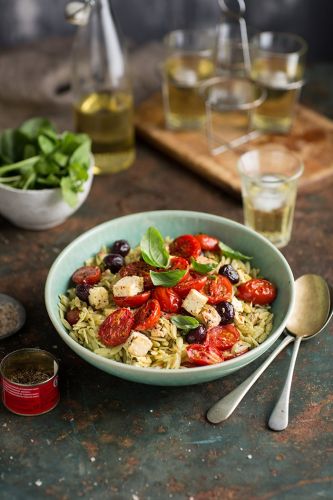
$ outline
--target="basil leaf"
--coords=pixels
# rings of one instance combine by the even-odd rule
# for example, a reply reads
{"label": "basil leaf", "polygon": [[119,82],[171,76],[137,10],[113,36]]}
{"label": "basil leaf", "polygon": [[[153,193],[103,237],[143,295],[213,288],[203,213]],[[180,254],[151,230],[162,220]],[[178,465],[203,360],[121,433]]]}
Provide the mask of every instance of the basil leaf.
{"label": "basil leaf", "polygon": [[143,236],[140,243],[142,257],[145,262],[154,267],[167,268],[169,263],[169,254],[167,250],[162,236],[158,230],[153,227],[149,227],[145,234]]}
{"label": "basil leaf", "polygon": [[206,274],[208,273],[217,267],[217,263],[209,263],[205,264],[197,262],[197,261],[192,258],[191,261],[192,269],[200,274]]}
{"label": "basil leaf", "polygon": [[219,245],[220,249],[221,249],[224,256],[229,257],[233,259],[244,260],[250,260],[254,257],[244,255],[240,252],[233,249],[222,242],[220,240]]}
{"label": "basil leaf", "polygon": [[173,270],[162,272],[158,272],[150,271],[150,276],[153,283],[156,286],[172,287],[176,285],[183,277],[186,273],[188,271],[184,270],[179,270],[175,269],[177,270]]}
{"label": "basil leaf", "polygon": [[171,318],[171,322],[179,329],[187,331],[193,329],[197,328],[200,324],[200,322],[196,319],[190,316],[178,315],[173,315]]}

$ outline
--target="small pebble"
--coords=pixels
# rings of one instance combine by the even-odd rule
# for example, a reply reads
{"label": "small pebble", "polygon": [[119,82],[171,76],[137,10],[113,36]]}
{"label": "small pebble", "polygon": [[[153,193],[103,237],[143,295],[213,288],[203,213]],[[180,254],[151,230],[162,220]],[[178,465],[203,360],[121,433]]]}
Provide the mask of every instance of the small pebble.
{"label": "small pebble", "polygon": [[249,459],[252,459],[253,458],[251,454],[247,455],[248,460]]}
{"label": "small pebble", "polygon": [[39,479],[35,481],[35,485],[39,487],[43,484],[41,480]]}
{"label": "small pebble", "polygon": [[90,459],[91,462],[95,462],[96,460],[96,458],[92,456]]}

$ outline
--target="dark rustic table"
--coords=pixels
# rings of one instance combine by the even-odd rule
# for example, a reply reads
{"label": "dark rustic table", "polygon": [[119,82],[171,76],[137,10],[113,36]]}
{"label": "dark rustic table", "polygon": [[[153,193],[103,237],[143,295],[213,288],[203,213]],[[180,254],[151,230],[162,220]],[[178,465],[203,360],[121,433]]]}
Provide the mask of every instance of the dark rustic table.
{"label": "dark rustic table", "polygon": [[[267,354],[249,366],[226,378],[202,385],[178,388],[162,388],[135,384],[108,375],[83,362],[61,341],[48,319],[44,304],[43,291],[48,269],[59,252],[78,235],[102,222],[125,214],[156,209],[182,209],[204,211],[242,222],[242,211],[240,203],[138,140],[136,162],[130,170],[112,176],[96,178],[88,200],[81,209],[64,224],[48,231],[34,232],[21,230],[0,218],[0,291],[20,299],[27,309],[27,322],[21,333],[0,342],[0,357],[15,349],[32,346],[47,349],[60,359],[61,403],[49,414],[32,418],[16,416],[2,407],[0,411],[1,444],[0,457],[1,498],[5,500],[38,498],[71,499],[81,498],[134,500],[177,499],[294,499],[333,498],[333,418],[332,367],[333,331],[301,346],[292,389],[290,426],[284,432],[274,433],[267,428],[267,419],[278,396],[289,365],[291,348],[283,352],[252,389],[229,420],[215,427],[205,420],[206,410],[218,399],[237,386],[261,363]],[[296,277],[309,272],[317,273],[332,282],[333,219],[332,214],[332,186],[323,186],[318,192],[298,196],[292,241],[283,251]]]}

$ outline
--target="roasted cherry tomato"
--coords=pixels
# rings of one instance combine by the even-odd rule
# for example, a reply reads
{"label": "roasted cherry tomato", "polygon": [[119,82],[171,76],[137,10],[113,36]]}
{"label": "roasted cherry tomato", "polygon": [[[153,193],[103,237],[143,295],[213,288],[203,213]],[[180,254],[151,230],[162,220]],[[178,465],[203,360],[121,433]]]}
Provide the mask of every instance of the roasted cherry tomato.
{"label": "roasted cherry tomato", "polygon": [[227,350],[232,348],[234,344],[238,341],[240,337],[240,333],[234,325],[225,325],[223,326],[218,326],[211,328],[207,331],[207,335],[205,345],[213,347],[219,351]]}
{"label": "roasted cherry tomato", "polygon": [[157,270],[143,261],[138,262],[134,262],[124,266],[120,269],[119,274],[121,277],[130,276],[138,276],[143,277],[144,281],[144,289],[150,289],[154,286],[151,280],[149,272],[151,270]]}
{"label": "roasted cherry tomato", "polygon": [[220,275],[216,275],[212,279],[208,279],[205,287],[204,292],[208,298],[208,303],[213,304],[217,304],[223,301],[230,301],[232,297],[232,285],[228,278],[224,276]]}
{"label": "roasted cherry tomato", "polygon": [[269,304],[275,300],[277,293],[276,288],[270,281],[263,279],[256,278],[258,279],[252,279],[240,285],[237,290],[237,297],[242,300],[258,305],[265,305]]}
{"label": "roasted cherry tomato", "polygon": [[215,348],[207,345],[197,344],[191,344],[186,347],[187,354],[189,359],[191,363],[198,365],[207,365],[219,363],[223,361],[223,355]]}
{"label": "roasted cherry tomato", "polygon": [[161,310],[159,302],[155,299],[149,299],[148,302],[140,307],[135,314],[134,328],[137,330],[142,331],[148,330],[152,328],[156,325],[160,318],[161,314]]}
{"label": "roasted cherry tomato", "polygon": [[121,308],[116,310],[107,317],[99,327],[99,337],[102,343],[108,346],[116,346],[124,343],[130,335],[134,322],[134,315],[129,309],[125,308]]}
{"label": "roasted cherry tomato", "polygon": [[181,282],[176,285],[173,289],[181,298],[185,298],[191,289],[195,289],[195,290],[199,291],[203,289],[207,281],[207,276],[205,276],[193,273],[190,273],[189,277],[184,281]]}
{"label": "roasted cherry tomato", "polygon": [[202,250],[207,251],[215,251],[219,250],[219,240],[206,234],[198,234],[194,236],[198,241],[200,244]]}
{"label": "roasted cherry tomato", "polygon": [[73,308],[75,309],[71,309],[67,310],[66,315],[65,313],[65,318],[70,325],[72,325],[76,324],[79,320],[79,316],[80,312],[78,308]]}
{"label": "roasted cherry tomato", "polygon": [[147,302],[150,296],[151,292],[149,291],[150,290],[143,292],[134,296],[120,297],[115,297],[113,298],[115,303],[120,307],[128,307],[135,308],[140,306]]}
{"label": "roasted cherry tomato", "polygon": [[186,272],[183,277],[184,278],[181,278],[180,282],[184,281],[188,278],[190,266],[188,261],[184,258],[182,257],[172,256],[170,260],[170,266],[168,270],[186,270]]}
{"label": "roasted cherry tomato", "polygon": [[82,266],[75,271],[72,276],[72,281],[76,284],[84,284],[82,283],[93,285],[99,282],[101,278],[101,271],[99,267],[97,266]]}
{"label": "roasted cherry tomato", "polygon": [[192,257],[196,259],[201,253],[201,247],[199,241],[192,235],[182,235],[174,240],[170,245],[169,251],[173,255],[179,256],[189,260]]}
{"label": "roasted cherry tomato", "polygon": [[163,312],[174,313],[179,312],[181,305],[182,300],[178,294],[171,288],[159,286],[154,289],[153,292],[152,297],[158,301]]}

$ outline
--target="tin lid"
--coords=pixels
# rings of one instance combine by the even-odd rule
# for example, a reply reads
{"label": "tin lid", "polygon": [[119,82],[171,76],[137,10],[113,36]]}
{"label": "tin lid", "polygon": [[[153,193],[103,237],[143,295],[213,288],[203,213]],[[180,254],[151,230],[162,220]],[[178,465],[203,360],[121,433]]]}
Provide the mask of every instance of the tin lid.
{"label": "tin lid", "polygon": [[26,318],[26,313],[24,308],[22,304],[16,299],[6,294],[0,293],[0,340],[4,338],[8,337],[16,333],[21,329],[25,322]]}

